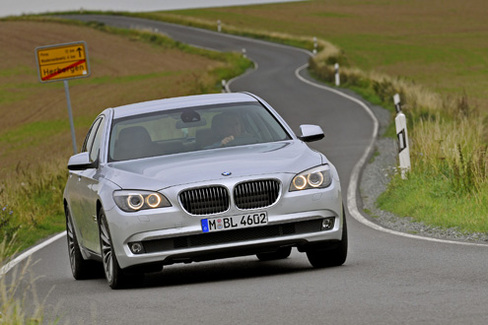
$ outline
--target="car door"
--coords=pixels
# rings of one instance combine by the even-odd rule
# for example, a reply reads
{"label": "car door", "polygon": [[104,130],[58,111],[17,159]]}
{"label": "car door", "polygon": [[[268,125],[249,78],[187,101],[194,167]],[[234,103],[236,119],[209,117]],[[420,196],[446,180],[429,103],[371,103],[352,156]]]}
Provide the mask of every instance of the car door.
{"label": "car door", "polygon": [[[97,204],[100,175],[98,168],[89,168],[79,171],[70,171],[69,180],[68,180],[70,195],[70,204],[73,221],[78,229],[77,236],[81,245],[90,250],[97,253],[100,251],[99,244],[97,217]],[[101,114],[93,123],[85,139],[81,152],[88,152],[92,162],[99,160],[99,156],[100,146],[106,123],[105,122],[106,118]]]}

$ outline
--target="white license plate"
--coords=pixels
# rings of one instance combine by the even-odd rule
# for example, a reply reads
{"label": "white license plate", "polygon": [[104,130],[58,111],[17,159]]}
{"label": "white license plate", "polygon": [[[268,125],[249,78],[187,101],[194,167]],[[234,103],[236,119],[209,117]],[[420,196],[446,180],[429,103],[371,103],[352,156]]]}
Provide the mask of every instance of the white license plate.
{"label": "white license plate", "polygon": [[227,230],[245,228],[266,225],[268,222],[267,212],[260,212],[258,213],[253,213],[234,216],[209,218],[201,220],[202,230],[205,233],[210,232]]}

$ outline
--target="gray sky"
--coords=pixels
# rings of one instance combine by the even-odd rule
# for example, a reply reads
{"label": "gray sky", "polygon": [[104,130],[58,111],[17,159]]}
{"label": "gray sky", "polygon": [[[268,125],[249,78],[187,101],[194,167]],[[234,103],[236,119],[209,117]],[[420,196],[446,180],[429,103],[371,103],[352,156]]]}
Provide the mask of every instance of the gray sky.
{"label": "gray sky", "polygon": [[299,0],[75,0],[0,0],[0,17],[16,15],[73,10],[85,9],[86,10],[99,10],[128,11],[135,12],[167,10],[212,7],[221,7],[239,5],[257,4],[298,1]]}

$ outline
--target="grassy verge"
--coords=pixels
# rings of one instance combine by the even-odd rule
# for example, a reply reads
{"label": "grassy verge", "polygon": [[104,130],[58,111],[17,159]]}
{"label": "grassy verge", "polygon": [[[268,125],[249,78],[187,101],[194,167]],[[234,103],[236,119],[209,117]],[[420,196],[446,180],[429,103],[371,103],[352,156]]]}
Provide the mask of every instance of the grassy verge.
{"label": "grassy verge", "polygon": [[13,242],[5,252],[7,257],[17,251],[31,246],[41,239],[65,229],[65,225],[62,210],[59,206],[59,202],[62,202],[62,192],[67,176],[64,159],[57,159],[37,165],[20,167],[15,173],[15,181],[10,180],[2,182],[0,189],[0,197],[2,202],[7,202],[1,207],[0,216],[0,232],[8,242]]}
{"label": "grassy verge", "polygon": [[[8,63],[8,72],[0,65],[0,93],[8,95],[0,104],[0,112],[3,117],[0,130],[0,238],[10,241],[15,236],[14,244],[7,247],[4,256],[10,256],[65,228],[62,201],[62,193],[67,176],[66,163],[72,149],[63,88],[61,83],[39,84],[35,70],[31,65],[35,46],[60,43],[55,37],[40,41],[45,43],[29,43],[29,35],[36,35],[37,30],[48,36],[52,34],[71,41],[70,34],[79,34],[89,38],[92,77],[69,82],[79,146],[94,117],[105,107],[151,99],[199,93],[221,92],[221,79],[229,79],[242,73],[251,66],[251,62],[238,53],[221,53],[191,47],[150,31],[137,31],[111,28],[100,24],[86,24],[62,21],[39,17],[18,17],[0,21],[0,26],[25,34],[15,35],[19,43],[14,42],[8,45],[12,52],[0,53],[1,60]],[[139,47],[145,59],[132,60],[136,54]],[[31,53],[24,55],[25,48],[31,48]],[[61,34],[60,30],[66,30],[65,38]],[[31,42],[39,42],[33,36]]]}
{"label": "grassy verge", "polygon": [[488,225],[486,216],[488,215],[488,189],[486,185],[478,191],[470,193],[457,193],[453,186],[452,181],[446,180],[444,174],[410,173],[408,181],[395,177],[390,184],[388,190],[378,199],[378,203],[381,208],[388,211],[393,211],[396,215],[408,217],[415,216],[415,220],[423,221],[426,224],[442,228],[454,228],[462,231],[466,233],[488,233]]}

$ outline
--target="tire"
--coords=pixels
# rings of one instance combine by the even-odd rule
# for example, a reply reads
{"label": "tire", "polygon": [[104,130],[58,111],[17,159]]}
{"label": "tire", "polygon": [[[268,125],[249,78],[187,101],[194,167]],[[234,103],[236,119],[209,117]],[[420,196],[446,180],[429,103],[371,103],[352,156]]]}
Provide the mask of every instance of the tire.
{"label": "tire", "polygon": [[71,269],[73,276],[76,280],[82,280],[92,278],[96,276],[99,266],[96,262],[84,259],[81,253],[81,251],[74,228],[70,212],[67,206],[65,209],[67,236],[68,252],[70,263]]}
{"label": "tire", "polygon": [[283,247],[285,248],[281,248],[274,252],[272,252],[260,253],[256,255],[259,260],[262,261],[268,261],[284,259],[288,258],[290,256],[292,249],[292,247]]}
{"label": "tire", "polygon": [[345,214],[343,208],[343,221],[342,240],[335,244],[328,243],[321,246],[315,246],[306,251],[307,257],[309,261],[314,268],[319,268],[339,266],[345,263],[347,257],[348,245],[348,237],[347,224]]}
{"label": "tire", "polygon": [[102,209],[98,213],[99,226],[100,246],[102,258],[102,263],[105,276],[107,280],[109,286],[113,289],[118,289],[124,287],[127,283],[127,278],[125,273],[120,267],[118,263],[114,252],[113,247],[112,241],[107,221],[104,213]]}

